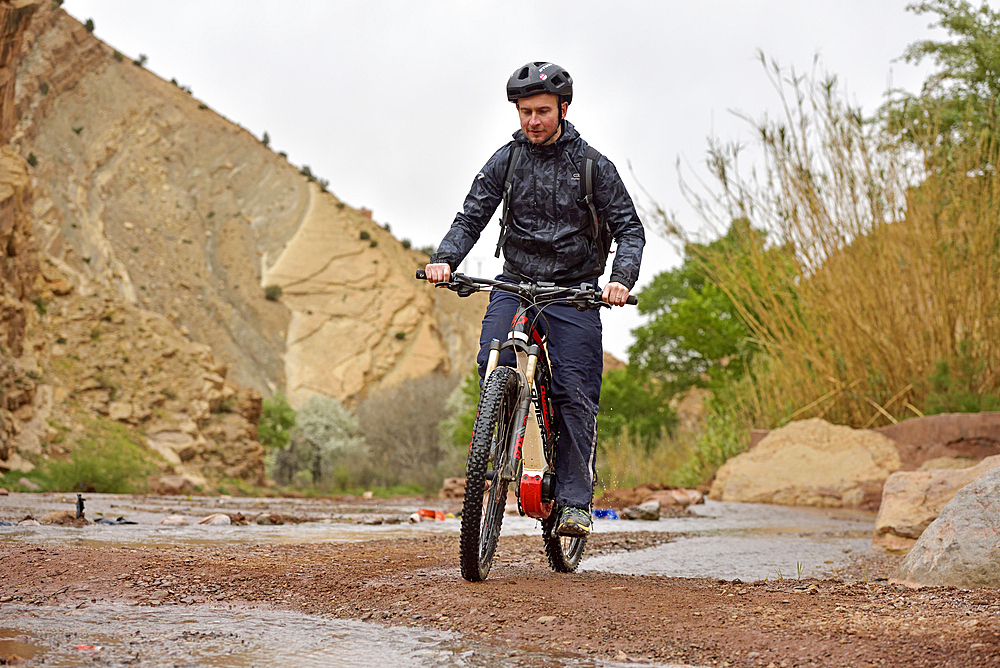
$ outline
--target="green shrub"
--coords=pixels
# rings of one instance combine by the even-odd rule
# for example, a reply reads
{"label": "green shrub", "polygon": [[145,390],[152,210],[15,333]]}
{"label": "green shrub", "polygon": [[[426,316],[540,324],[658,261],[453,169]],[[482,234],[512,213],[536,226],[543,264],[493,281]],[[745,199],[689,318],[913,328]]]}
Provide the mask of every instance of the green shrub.
{"label": "green shrub", "polygon": [[986,363],[972,354],[972,345],[967,341],[961,341],[955,358],[951,361],[945,360],[936,360],[935,368],[921,385],[926,393],[923,404],[924,414],[957,413],[964,413],[1000,410],[1000,397],[982,387]]}
{"label": "green shrub", "polygon": [[85,23],[85,28],[88,33],[93,33],[95,28],[95,25],[93,20],[89,18],[88,18]]}
{"label": "green shrub", "polygon": [[144,54],[139,54],[138,58],[133,60],[133,64],[140,67],[144,67],[148,60],[148,56]]}
{"label": "green shrub", "polygon": [[378,241],[375,239],[371,239],[369,246],[374,248],[378,246]]}
{"label": "green shrub", "polygon": [[49,84],[46,82],[41,82],[39,88],[42,95],[46,95],[49,91]]}
{"label": "green shrub", "polygon": [[368,240],[372,237],[368,231],[362,230],[361,232],[360,230],[359,238],[362,240]]}
{"label": "green shrub", "polygon": [[409,249],[412,247],[412,243],[410,239],[402,239],[401,243],[404,249]]}
{"label": "green shrub", "polygon": [[273,285],[268,285],[265,289],[265,298],[270,301],[279,301],[283,293],[281,286],[271,284]]}
{"label": "green shrub", "polygon": [[123,59],[123,55],[118,51],[116,49],[113,53],[113,58],[118,62],[122,62],[124,58]]}
{"label": "green shrub", "polygon": [[38,159],[33,152],[29,152],[27,159],[28,164],[32,167],[36,167],[38,163]]}

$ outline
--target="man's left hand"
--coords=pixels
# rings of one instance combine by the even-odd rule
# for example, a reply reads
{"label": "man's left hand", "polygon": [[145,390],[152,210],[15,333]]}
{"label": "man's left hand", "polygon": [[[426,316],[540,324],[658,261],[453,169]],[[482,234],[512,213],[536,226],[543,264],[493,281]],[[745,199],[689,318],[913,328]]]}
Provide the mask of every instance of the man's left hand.
{"label": "man's left hand", "polygon": [[617,282],[613,282],[606,285],[603,290],[603,301],[614,306],[624,306],[629,295],[629,289]]}

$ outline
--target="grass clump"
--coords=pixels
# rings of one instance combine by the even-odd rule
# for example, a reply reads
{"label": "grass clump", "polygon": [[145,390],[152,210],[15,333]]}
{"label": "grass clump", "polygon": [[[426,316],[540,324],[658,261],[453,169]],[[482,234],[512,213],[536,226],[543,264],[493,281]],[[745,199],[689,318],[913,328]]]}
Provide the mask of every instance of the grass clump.
{"label": "grass clump", "polygon": [[158,472],[158,468],[150,461],[148,452],[141,445],[129,429],[123,425],[104,418],[86,420],[87,434],[77,440],[68,458],[50,460],[25,476],[41,487],[43,491],[117,493],[140,493],[146,490],[148,477]]}

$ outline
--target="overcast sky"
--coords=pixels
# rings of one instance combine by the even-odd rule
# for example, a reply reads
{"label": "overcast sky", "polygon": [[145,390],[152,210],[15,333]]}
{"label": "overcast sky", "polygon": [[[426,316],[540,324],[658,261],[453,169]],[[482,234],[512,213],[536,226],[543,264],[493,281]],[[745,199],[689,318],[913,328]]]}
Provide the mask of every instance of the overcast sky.
{"label": "overcast sky", "polygon": [[[758,50],[786,65],[809,72],[818,53],[824,70],[838,75],[850,99],[872,112],[889,85],[916,90],[932,66],[893,62],[910,42],[929,37],[932,17],[904,11],[908,0],[719,0],[708,2],[578,0],[574,2],[315,0],[67,0],[63,7],[81,21],[93,18],[96,35],[130,57],[147,54],[149,70],[192,88],[195,97],[260,137],[267,130],[273,147],[330,182],[330,190],[351,206],[372,208],[375,219],[418,246],[437,244],[450,224],[478,170],[518,127],[515,109],[505,99],[504,84],[514,70],[529,60],[550,60],[566,68],[574,78],[575,97],[568,116],[584,137],[616,164],[640,209],[649,204],[640,194],[635,178],[689,230],[703,226],[680,196],[675,162],[680,158],[702,176],[707,137],[750,140],[749,127],[730,112],[735,109],[756,117],[781,108],[756,56]],[[642,322],[633,308],[604,312],[605,348],[624,358],[631,339],[628,331]],[[646,219],[648,242],[639,285],[678,264],[678,255]],[[492,257],[499,227],[492,222],[470,257],[467,273],[494,273],[498,267]]]}

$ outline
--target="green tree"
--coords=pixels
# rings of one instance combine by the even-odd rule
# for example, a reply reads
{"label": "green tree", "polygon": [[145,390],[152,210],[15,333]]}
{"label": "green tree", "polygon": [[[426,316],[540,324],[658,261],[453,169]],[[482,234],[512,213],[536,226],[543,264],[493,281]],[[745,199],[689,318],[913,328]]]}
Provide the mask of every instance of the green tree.
{"label": "green tree", "polygon": [[258,422],[258,440],[268,451],[281,450],[288,446],[296,420],[296,412],[289,404],[284,394],[280,391],[263,401],[261,415]]}
{"label": "green tree", "polygon": [[[663,389],[669,395],[693,385],[705,385],[711,376],[722,372],[738,374],[754,349],[748,343],[748,329],[741,311],[729,296],[710,280],[706,262],[709,256],[723,254],[735,260],[737,266],[750,251],[760,252],[764,243],[764,233],[751,227],[746,219],[736,219],[731,225],[725,236],[708,244],[688,244],[682,265],[676,269],[659,274],[639,295],[639,311],[650,320],[633,331],[636,340],[629,349],[631,363],[644,371],[652,374],[666,384]],[[754,280],[752,268],[747,264],[742,272],[750,282]]]}
{"label": "green tree", "polygon": [[604,442],[614,441],[626,428],[632,436],[637,436],[648,448],[664,434],[672,432],[677,422],[676,413],[668,404],[673,395],[673,385],[659,381],[634,366],[624,369],[615,369],[603,374],[598,419],[598,439]]}
{"label": "green tree", "polygon": [[347,457],[364,457],[367,451],[364,440],[360,434],[357,419],[334,398],[321,395],[313,395],[296,414],[296,425],[292,433],[289,445],[277,454],[275,468],[275,478],[285,483],[308,478],[305,482],[320,484],[332,478],[335,466]]}
{"label": "green tree", "polygon": [[996,101],[1000,98],[1000,12],[993,10],[985,0],[975,5],[967,0],[928,0],[910,4],[906,9],[918,14],[937,14],[937,20],[930,26],[943,28],[948,34],[948,40],[920,40],[909,45],[901,57],[907,62],[917,64],[930,57],[939,68],[924,83],[919,95],[899,92],[892,96],[884,108],[891,131],[908,140],[928,139],[926,132],[932,132],[940,141],[949,142],[978,137],[984,130],[991,134],[997,131]]}

